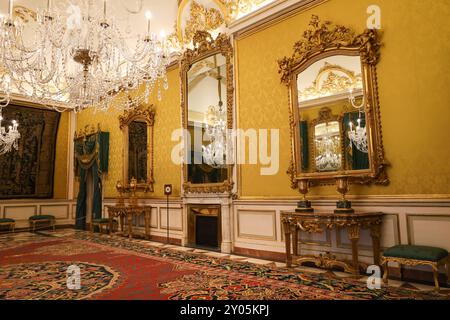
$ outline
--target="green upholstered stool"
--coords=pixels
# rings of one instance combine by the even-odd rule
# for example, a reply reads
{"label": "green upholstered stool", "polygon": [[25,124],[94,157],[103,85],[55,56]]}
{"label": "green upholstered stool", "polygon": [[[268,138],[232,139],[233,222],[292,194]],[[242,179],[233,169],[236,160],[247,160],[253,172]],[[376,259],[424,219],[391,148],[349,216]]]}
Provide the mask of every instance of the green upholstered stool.
{"label": "green upholstered stool", "polygon": [[[99,219],[93,219],[90,225],[90,229],[91,233],[94,232],[94,227],[97,226],[99,227],[100,233],[103,233],[103,228],[105,228],[105,233],[108,233],[109,228],[110,224],[110,220],[107,218],[103,218]],[[113,231],[117,225],[117,221],[115,220],[112,221],[113,225]]]}
{"label": "green upholstered stool", "polygon": [[1,218],[0,221],[0,226],[5,226],[9,227],[10,231],[15,232],[15,221],[14,219],[6,218]]}
{"label": "green upholstered stool", "polygon": [[30,229],[34,232],[36,228],[36,224],[41,223],[49,223],[50,225],[53,229],[55,231],[56,218],[52,215],[37,215],[29,217]]}
{"label": "green upholstered stool", "polygon": [[440,290],[439,281],[439,266],[446,266],[447,276],[447,282],[450,282],[450,260],[449,253],[447,250],[435,247],[411,245],[399,245],[387,249],[383,254],[381,263],[384,268],[384,282],[388,284],[388,262],[394,262],[400,264],[400,266],[406,265],[411,266],[424,265],[428,265],[432,267],[433,271],[436,290]]}

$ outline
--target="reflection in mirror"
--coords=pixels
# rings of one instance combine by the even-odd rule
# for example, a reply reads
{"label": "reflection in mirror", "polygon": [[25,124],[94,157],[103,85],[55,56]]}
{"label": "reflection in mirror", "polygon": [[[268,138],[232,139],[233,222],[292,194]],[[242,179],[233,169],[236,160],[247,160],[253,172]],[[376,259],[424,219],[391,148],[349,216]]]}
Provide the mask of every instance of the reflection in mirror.
{"label": "reflection in mirror", "polygon": [[153,192],[153,185],[154,181],[153,176],[153,128],[155,120],[155,108],[153,105],[147,106],[142,105],[133,109],[125,111],[124,114],[119,116],[120,128],[123,134],[123,180],[119,183],[123,185],[123,190],[129,189],[132,181],[136,182],[136,191]]}
{"label": "reflection in mirror", "polygon": [[129,167],[128,172],[128,181],[131,181],[133,178],[137,180],[138,183],[147,183],[147,153],[148,149],[147,142],[147,123],[143,121],[135,121],[130,122],[128,129],[128,142],[129,140],[128,148],[129,146],[128,155],[128,163]]}
{"label": "reflection in mirror", "polygon": [[370,168],[367,144],[368,144],[365,123],[365,101],[361,60],[359,56],[334,55],[321,59],[311,65],[297,75],[297,90],[300,126],[301,166],[302,171],[307,173],[322,172],[334,172],[346,170],[364,170]]}
{"label": "reflection in mirror", "polygon": [[214,183],[220,183],[226,181],[228,177],[228,169],[226,165],[226,153],[225,149],[227,122],[227,107],[223,100],[224,98],[226,103],[227,83],[226,58],[221,54],[216,54],[193,64],[187,74],[188,88],[188,129],[191,136],[191,160],[188,166],[188,181],[195,184]]}
{"label": "reflection in mirror", "polygon": [[341,169],[342,165],[341,144],[339,123],[336,121],[328,123],[323,123],[316,125],[314,130],[315,134],[315,162],[317,171],[321,172],[328,171],[337,171]]}

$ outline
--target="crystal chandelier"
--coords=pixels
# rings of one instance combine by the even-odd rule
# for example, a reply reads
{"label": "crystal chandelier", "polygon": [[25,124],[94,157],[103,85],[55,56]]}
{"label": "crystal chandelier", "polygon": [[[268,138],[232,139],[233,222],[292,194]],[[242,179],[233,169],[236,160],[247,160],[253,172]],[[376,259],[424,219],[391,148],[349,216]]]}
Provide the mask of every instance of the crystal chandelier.
{"label": "crystal chandelier", "polygon": [[203,151],[203,158],[205,163],[215,168],[220,168],[226,166],[227,154],[227,146],[228,142],[227,137],[226,112],[221,101],[218,106],[210,106],[208,110],[208,120],[206,121],[205,130],[206,134],[210,139],[211,143],[202,147]]}
{"label": "crystal chandelier", "polygon": [[206,164],[215,168],[223,168],[227,163],[227,155],[230,151],[230,146],[227,127],[227,110],[223,107],[221,84],[222,78],[219,66],[217,70],[218,92],[219,100],[218,105],[210,106],[206,115],[205,124],[205,130],[206,136],[210,138],[211,143],[206,146],[202,146],[203,152],[203,158]]}
{"label": "crystal chandelier", "polygon": [[325,137],[321,139],[316,139],[315,143],[319,155],[315,158],[317,170],[321,172],[326,171],[337,171],[341,168],[342,162],[342,158],[341,154],[337,151],[340,145],[340,138],[335,136],[336,137]]}
{"label": "crystal chandelier", "polygon": [[[38,10],[35,24],[28,24],[19,19],[13,19],[13,0],[10,0],[9,16],[1,19],[0,34],[0,61],[12,81],[5,95],[11,94],[12,86],[17,91],[30,97],[32,101],[49,106],[54,106],[56,101],[77,112],[89,107],[106,111],[114,101],[113,105],[120,109],[128,109],[148,100],[153,89],[157,86],[159,99],[161,99],[161,87],[167,90],[168,84],[166,70],[170,57],[165,36],[157,37],[151,30],[151,13],[147,11],[146,16],[148,26],[146,34],[138,37],[137,42],[122,33],[115,18],[108,15],[107,1],[103,0],[103,8],[94,7],[92,0],[82,0],[80,6],[70,4],[58,10],[49,0],[44,10]],[[144,86],[144,91],[134,94]],[[57,107],[52,107],[60,111],[64,110]],[[133,49],[128,45],[133,42]]]}
{"label": "crystal chandelier", "polygon": [[361,125],[364,105],[365,105],[365,99],[363,95],[361,104],[359,105],[356,104],[356,98],[353,94],[352,88],[349,92],[349,100],[354,108],[359,110],[359,114],[356,127],[354,125],[352,121],[349,122],[349,127],[348,136],[351,142],[351,147],[355,146],[359,151],[364,153],[368,153],[367,137],[366,126],[362,127]]}
{"label": "crystal chandelier", "polygon": [[18,125],[17,121],[13,120],[12,122],[12,126],[9,126],[8,130],[4,127],[2,125],[3,118],[2,115],[2,111],[3,107],[0,107],[0,155],[3,155],[11,151],[13,147],[16,151],[18,148],[18,141],[20,138],[20,134],[18,130]]}

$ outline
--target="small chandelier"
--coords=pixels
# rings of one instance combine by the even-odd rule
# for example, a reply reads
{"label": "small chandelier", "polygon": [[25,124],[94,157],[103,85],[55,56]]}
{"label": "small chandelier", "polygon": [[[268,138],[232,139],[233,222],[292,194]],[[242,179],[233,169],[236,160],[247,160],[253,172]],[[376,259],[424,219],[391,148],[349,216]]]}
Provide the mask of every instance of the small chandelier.
{"label": "small chandelier", "polygon": [[320,172],[329,171],[337,171],[341,168],[342,164],[342,158],[341,154],[337,150],[339,149],[340,141],[340,137],[325,137],[322,139],[316,139],[315,144],[316,142],[317,150],[320,150],[319,154],[316,158],[316,167]]}
{"label": "small chandelier", "polygon": [[349,94],[349,100],[354,109],[358,109],[359,113],[356,126],[354,124],[351,120],[349,123],[349,127],[348,136],[351,142],[351,147],[355,146],[359,151],[364,153],[368,153],[367,134],[366,130],[366,126],[362,127],[361,125],[363,112],[363,109],[365,105],[365,99],[363,95],[361,104],[359,105],[356,104],[356,98],[353,94],[353,89],[350,89]]}
{"label": "small chandelier", "polygon": [[9,152],[14,148],[16,151],[18,148],[18,141],[20,138],[20,134],[18,130],[18,122],[14,120],[12,122],[12,126],[9,126],[8,130],[4,127],[2,125],[3,118],[2,115],[2,111],[3,107],[0,107],[0,155],[3,155]]}
{"label": "small chandelier", "polygon": [[356,147],[359,151],[364,153],[368,153],[367,136],[366,127],[362,127],[361,124],[361,114],[360,114],[358,119],[357,120],[357,124],[355,129],[352,121],[349,124],[349,129],[348,136],[351,141]]}
{"label": "small chandelier", "polygon": [[[76,112],[91,107],[102,110],[108,110],[111,104],[120,109],[129,109],[148,100],[153,89],[157,86],[159,99],[161,99],[161,87],[168,89],[166,70],[170,57],[165,35],[158,37],[151,31],[151,13],[147,11],[146,16],[148,26],[146,34],[140,36],[130,49],[129,42],[132,40],[121,32],[114,17],[109,17],[107,13],[107,1],[103,0],[103,10],[94,6],[91,0],[84,0],[83,5],[77,6],[70,4],[62,10],[57,10],[49,0],[46,9],[37,11],[35,26],[28,25],[19,19],[13,19],[13,0],[9,0],[9,15],[0,21],[0,61],[13,83],[8,89],[10,95],[13,85],[15,90],[30,97],[32,101],[49,106],[54,106],[56,101]],[[136,94],[131,93],[145,86],[145,90]],[[54,107],[58,111],[65,111],[61,108]]]}

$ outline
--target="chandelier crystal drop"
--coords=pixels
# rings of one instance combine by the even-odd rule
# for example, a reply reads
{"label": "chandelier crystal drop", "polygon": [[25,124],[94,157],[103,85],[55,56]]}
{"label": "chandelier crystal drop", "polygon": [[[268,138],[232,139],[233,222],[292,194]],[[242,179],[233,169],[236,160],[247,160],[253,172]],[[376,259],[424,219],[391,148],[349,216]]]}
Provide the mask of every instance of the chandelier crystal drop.
{"label": "chandelier crystal drop", "polygon": [[[151,92],[155,89],[159,90],[157,96],[161,99],[161,88],[168,89],[166,70],[170,56],[165,36],[157,37],[151,30],[151,14],[147,13],[148,28],[144,34],[134,39],[121,31],[115,18],[108,15],[107,2],[103,0],[103,9],[93,5],[92,0],[84,0],[79,5],[69,4],[63,8],[58,9],[49,2],[46,9],[37,11],[36,21],[28,24],[20,19],[14,19],[10,8],[10,15],[1,19],[0,34],[0,61],[11,80],[10,88],[0,87],[0,94],[5,93],[9,96],[13,90],[30,97],[33,101],[50,106],[59,111],[69,108],[76,112],[90,107],[106,111],[112,105],[120,109],[129,109],[149,100]],[[56,101],[66,108],[54,107]]]}
{"label": "chandelier crystal drop", "polygon": [[18,141],[20,138],[20,134],[18,130],[18,125],[17,121],[13,120],[12,125],[8,127],[8,129],[2,126],[3,117],[2,116],[2,111],[3,107],[0,107],[0,155],[3,155],[7,153],[12,151],[13,147],[16,151],[18,148]]}

